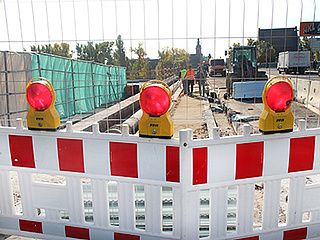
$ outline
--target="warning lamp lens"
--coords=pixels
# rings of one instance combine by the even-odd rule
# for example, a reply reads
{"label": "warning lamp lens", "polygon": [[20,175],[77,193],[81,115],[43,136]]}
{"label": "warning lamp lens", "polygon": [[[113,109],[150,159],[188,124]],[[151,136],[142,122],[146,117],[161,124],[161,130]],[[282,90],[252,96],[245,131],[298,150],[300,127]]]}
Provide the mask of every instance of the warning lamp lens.
{"label": "warning lamp lens", "polygon": [[41,83],[32,83],[27,89],[26,95],[29,103],[35,110],[39,111],[43,111],[50,107],[53,98],[52,95],[51,91],[49,90],[47,86]]}
{"label": "warning lamp lens", "polygon": [[143,110],[151,116],[153,117],[157,117],[167,112],[170,106],[170,99],[168,94],[163,88],[156,86],[151,86],[146,88],[142,91],[142,92],[140,96],[140,103]]}
{"label": "warning lamp lens", "polygon": [[268,105],[273,111],[278,112],[282,112],[289,108],[291,103],[293,99],[293,92],[292,88],[288,83],[284,82],[277,82],[268,89],[266,96],[266,100]]}

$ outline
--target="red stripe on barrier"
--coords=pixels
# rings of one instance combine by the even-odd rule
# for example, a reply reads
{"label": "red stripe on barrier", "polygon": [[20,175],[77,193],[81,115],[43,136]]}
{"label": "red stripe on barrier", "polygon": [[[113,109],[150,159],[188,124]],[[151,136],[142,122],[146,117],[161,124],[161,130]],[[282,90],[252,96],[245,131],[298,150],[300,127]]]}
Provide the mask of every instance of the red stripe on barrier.
{"label": "red stripe on barrier", "polygon": [[259,236],[251,236],[253,237],[249,237],[236,239],[234,240],[259,240]]}
{"label": "red stripe on barrier", "polygon": [[307,235],[307,227],[304,228],[296,229],[285,231],[284,230],[283,236],[283,240],[299,240],[306,239]]}
{"label": "red stripe on barrier", "polygon": [[89,229],[76,227],[70,226],[65,226],[65,233],[66,237],[68,237],[82,239],[90,240],[90,238]]}
{"label": "red stripe on barrier", "polygon": [[12,165],[13,166],[18,167],[22,167],[35,168],[35,163],[34,159],[33,146],[32,138],[31,136],[27,136],[9,135],[9,142]]}
{"label": "red stripe on barrier", "polygon": [[115,231],[114,236],[114,240],[140,240],[140,236],[126,234],[120,233],[116,233]]}
{"label": "red stripe on barrier", "polygon": [[312,137],[294,138],[290,139],[290,148],[289,163],[288,172],[295,172],[299,171],[312,170],[313,168],[314,158],[315,142],[315,138],[313,135]]}
{"label": "red stripe on barrier", "polygon": [[134,178],[138,178],[137,151],[137,144],[130,143],[110,142],[110,159],[111,171],[111,175],[116,176],[130,177]]}
{"label": "red stripe on barrier", "polygon": [[19,219],[19,223],[20,229],[21,231],[25,231],[37,233],[43,233],[42,227],[42,223],[40,222],[25,220],[23,220]]}
{"label": "red stripe on barrier", "polygon": [[179,147],[167,146],[166,147],[166,181],[175,182],[180,182],[180,164],[179,151]]}
{"label": "red stripe on barrier", "polygon": [[236,147],[236,174],[235,179],[240,179],[247,178],[258,177],[262,176],[263,169],[264,147],[264,142],[252,142],[254,143],[249,143],[237,144]]}
{"label": "red stripe on barrier", "polygon": [[206,184],[207,182],[207,147],[203,147],[201,148],[193,148],[193,185],[202,184]]}
{"label": "red stripe on barrier", "polygon": [[79,172],[83,173],[85,172],[84,167],[83,146],[82,140],[72,139],[64,139],[58,138],[57,141],[58,150],[59,166],[61,171]]}

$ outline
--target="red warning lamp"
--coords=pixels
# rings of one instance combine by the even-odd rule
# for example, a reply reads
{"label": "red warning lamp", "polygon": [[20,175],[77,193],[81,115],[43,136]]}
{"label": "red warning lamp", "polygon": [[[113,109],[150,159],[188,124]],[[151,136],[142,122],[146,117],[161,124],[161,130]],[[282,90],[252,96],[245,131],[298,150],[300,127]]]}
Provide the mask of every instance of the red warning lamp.
{"label": "red warning lamp", "polygon": [[49,108],[51,104],[53,99],[52,94],[48,87],[44,84],[41,82],[36,82],[28,87],[27,90],[26,97],[27,95],[27,100],[31,106],[32,107],[36,110],[39,111],[43,111]]}
{"label": "red warning lamp", "polygon": [[262,98],[264,105],[264,109],[260,117],[259,122],[259,130],[264,133],[289,132],[293,130],[293,123],[294,119],[290,107],[292,103],[294,95],[291,81],[287,78],[283,76],[277,76],[270,79],[266,84],[263,93]]}
{"label": "red warning lamp", "polygon": [[55,99],[56,101],[56,96],[52,85],[47,79],[40,77],[35,77],[30,80],[27,85],[26,90],[26,98],[29,105],[29,111],[27,117],[28,129],[35,130],[56,130],[60,125],[60,118],[58,113],[54,107]]}
{"label": "red warning lamp", "polygon": [[293,99],[293,90],[291,86],[286,82],[277,82],[270,87],[266,94],[266,98],[267,104],[273,111],[278,112],[283,112],[290,107],[291,104]]}
{"label": "red warning lamp", "polygon": [[169,95],[168,94],[163,88],[156,86],[151,86],[142,91],[140,97],[140,104],[142,109],[148,114],[152,117],[158,117],[162,115],[166,112],[167,112],[171,104]]}
{"label": "red warning lamp", "polygon": [[152,80],[145,83],[142,87],[140,91],[140,95],[139,102],[141,107],[143,111],[143,114],[139,122],[139,136],[149,137],[171,138],[173,134],[173,122],[171,117],[169,113],[169,109],[172,103],[171,91],[167,84],[161,81],[157,80]]}

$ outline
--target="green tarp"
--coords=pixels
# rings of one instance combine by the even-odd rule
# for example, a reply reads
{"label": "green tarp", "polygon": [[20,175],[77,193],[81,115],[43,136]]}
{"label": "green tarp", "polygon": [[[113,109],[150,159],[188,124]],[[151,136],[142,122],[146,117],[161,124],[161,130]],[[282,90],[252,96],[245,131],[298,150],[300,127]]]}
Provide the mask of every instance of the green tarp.
{"label": "green tarp", "polygon": [[65,58],[42,54],[32,54],[32,77],[37,77],[41,76],[47,79],[52,83],[56,93],[56,103],[55,105],[61,119],[67,118],[76,114],[88,112],[103,105],[120,99],[126,97],[126,68],[114,66],[110,66],[89,62]]}

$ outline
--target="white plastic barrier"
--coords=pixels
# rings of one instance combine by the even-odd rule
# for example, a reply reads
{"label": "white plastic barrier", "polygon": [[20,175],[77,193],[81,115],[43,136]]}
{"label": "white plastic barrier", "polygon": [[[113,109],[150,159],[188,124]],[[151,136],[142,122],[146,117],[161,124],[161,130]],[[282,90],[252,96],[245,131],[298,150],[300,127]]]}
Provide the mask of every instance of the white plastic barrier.
{"label": "white plastic barrier", "polygon": [[[72,132],[72,127],[69,123],[66,132],[54,132],[30,131],[21,127],[22,123],[18,121],[18,128],[0,128],[0,193],[0,233],[24,235],[52,239],[62,239],[66,237],[86,239],[135,239],[135,237],[143,239],[178,239],[180,234],[178,216],[173,219],[174,230],[168,233],[162,231],[162,186],[172,188],[173,201],[178,204],[174,209],[173,214],[177,216],[181,212],[180,205],[179,153],[178,140],[165,140],[141,138],[128,135],[128,128],[123,128],[123,135],[109,134],[100,134],[97,130],[98,125],[94,124],[94,133]],[[135,204],[135,192],[133,188],[137,185],[144,185],[145,211],[145,230],[136,229]],[[34,181],[35,174],[42,174],[46,178],[65,178],[65,184],[60,184]],[[22,215],[17,214],[14,209],[13,194],[21,195]],[[14,191],[10,178],[10,171],[17,172],[20,192]],[[93,221],[86,221],[89,209],[85,205],[92,202]],[[116,187],[116,201],[110,192],[110,185]],[[111,201],[117,205],[113,214],[110,208]],[[84,186],[92,188],[88,195],[84,190]],[[111,216],[120,219],[113,224]],[[44,216],[38,212],[45,212]]]}
{"label": "white plastic barrier", "polygon": [[[244,136],[219,138],[219,129],[214,129],[214,139],[192,140],[192,130],[181,130],[179,139],[166,140],[142,138],[128,135],[128,129],[124,126],[122,135],[99,133],[95,124],[93,133],[72,132],[72,127],[69,123],[66,132],[45,132],[24,130],[20,121],[17,128],[0,128],[0,232],[51,239],[79,238],[84,239],[197,239],[201,236],[205,239],[312,239],[320,236],[320,184],[306,185],[306,177],[320,173],[320,129],[306,130],[303,121],[299,131],[290,133],[269,135],[250,135],[249,126],[245,127]],[[280,204],[286,204],[284,223],[279,224],[279,208]],[[61,178],[66,180],[47,183],[39,179],[40,174],[57,179]],[[262,206],[257,206],[254,198],[260,185],[263,202]],[[284,180],[289,183],[288,193],[283,203],[281,199]],[[263,217],[257,222],[253,213],[260,208]],[[19,184],[13,184],[14,173],[17,173]],[[19,214],[19,201],[21,197],[21,214]],[[305,213],[310,215],[303,221]]]}

